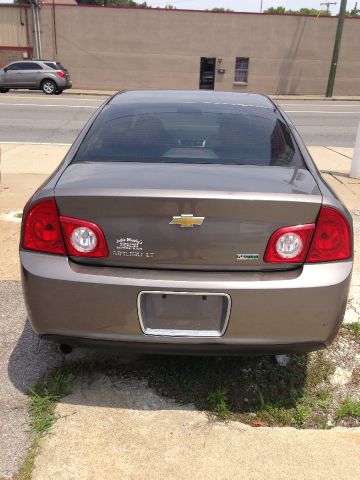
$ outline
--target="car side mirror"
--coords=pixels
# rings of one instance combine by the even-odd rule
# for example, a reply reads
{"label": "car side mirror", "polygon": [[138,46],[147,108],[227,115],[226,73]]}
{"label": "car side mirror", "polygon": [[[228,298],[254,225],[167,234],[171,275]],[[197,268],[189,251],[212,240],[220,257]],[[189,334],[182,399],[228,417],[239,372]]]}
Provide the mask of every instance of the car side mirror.
{"label": "car side mirror", "polygon": [[5,71],[3,72],[7,72],[8,70],[9,69],[5,67],[3,70]]}

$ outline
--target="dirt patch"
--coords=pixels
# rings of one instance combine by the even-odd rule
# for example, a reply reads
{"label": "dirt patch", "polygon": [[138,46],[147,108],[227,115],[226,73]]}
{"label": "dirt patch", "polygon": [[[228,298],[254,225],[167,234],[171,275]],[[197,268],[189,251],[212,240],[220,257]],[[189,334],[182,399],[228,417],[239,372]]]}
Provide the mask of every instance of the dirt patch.
{"label": "dirt patch", "polygon": [[360,336],[350,329],[343,328],[333,345],[326,350],[300,355],[292,355],[286,368],[279,366],[273,356],[245,357],[234,358],[226,357],[144,357],[137,362],[115,367],[105,367],[105,371],[111,376],[121,375],[127,378],[135,377],[147,380],[157,393],[167,398],[172,398],[181,404],[192,403],[200,410],[209,411],[223,419],[230,419],[256,426],[290,426],[298,428],[329,428],[337,425],[360,426],[360,416],[351,414],[340,417],[337,413],[343,402],[350,398],[355,404],[360,401]]}
{"label": "dirt patch", "polygon": [[235,357],[143,356],[125,361],[118,355],[99,356],[92,352],[90,360],[88,356],[80,360],[72,359],[72,355],[78,355],[79,351],[69,356],[66,368],[80,377],[92,372],[106,376],[112,383],[120,380],[144,380],[161,398],[170,399],[180,405],[193,404],[197,409],[205,412],[216,419],[237,421],[254,426],[289,426],[301,429],[315,428],[326,429],[336,426],[360,426],[360,414],[357,414],[357,407],[360,403],[360,336],[356,330],[349,327],[343,327],[333,345],[329,349],[305,354],[291,355],[290,360],[286,367],[278,365],[274,356],[251,356]]}

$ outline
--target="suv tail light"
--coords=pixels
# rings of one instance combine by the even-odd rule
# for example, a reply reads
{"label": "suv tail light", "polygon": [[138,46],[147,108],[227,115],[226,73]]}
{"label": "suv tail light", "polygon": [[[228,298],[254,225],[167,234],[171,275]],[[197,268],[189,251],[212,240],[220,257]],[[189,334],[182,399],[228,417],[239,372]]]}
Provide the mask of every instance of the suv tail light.
{"label": "suv tail light", "polygon": [[61,70],[57,70],[56,72],[58,76],[64,79],[65,77],[65,73]]}
{"label": "suv tail light", "polygon": [[33,205],[27,213],[23,223],[21,246],[25,249],[46,253],[75,256],[90,257],[108,257],[108,249],[104,235],[100,227],[93,223],[81,220],[63,216],[59,217],[56,203],[54,199],[45,199]]}
{"label": "suv tail light", "polygon": [[322,206],[319,213],[316,224],[309,224],[294,226],[284,227],[277,230],[271,235],[264,256],[264,261],[270,263],[312,263],[344,260],[352,258],[352,243],[350,226],[347,220],[341,212],[331,207]]}

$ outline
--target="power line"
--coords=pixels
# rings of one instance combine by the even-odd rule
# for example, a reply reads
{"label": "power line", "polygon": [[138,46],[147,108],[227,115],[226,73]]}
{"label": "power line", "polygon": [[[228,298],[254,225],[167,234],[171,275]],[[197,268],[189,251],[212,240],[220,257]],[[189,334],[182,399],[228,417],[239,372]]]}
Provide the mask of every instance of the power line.
{"label": "power line", "polygon": [[326,9],[326,13],[327,15],[331,15],[331,12],[329,7],[331,6],[329,5],[337,5],[337,3],[335,2],[331,2],[330,1],[326,2],[320,3],[320,6],[324,6],[328,7]]}

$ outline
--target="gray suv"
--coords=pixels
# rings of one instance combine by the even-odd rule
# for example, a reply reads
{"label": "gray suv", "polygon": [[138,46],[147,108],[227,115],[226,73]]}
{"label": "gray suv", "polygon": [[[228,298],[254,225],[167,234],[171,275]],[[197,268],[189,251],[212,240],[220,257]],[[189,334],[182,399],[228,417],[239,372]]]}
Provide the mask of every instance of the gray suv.
{"label": "gray suv", "polygon": [[42,90],[46,95],[61,94],[63,90],[71,88],[72,84],[69,73],[60,63],[54,61],[44,60],[27,60],[13,62],[0,69],[0,93],[6,93],[11,89],[21,89]]}

